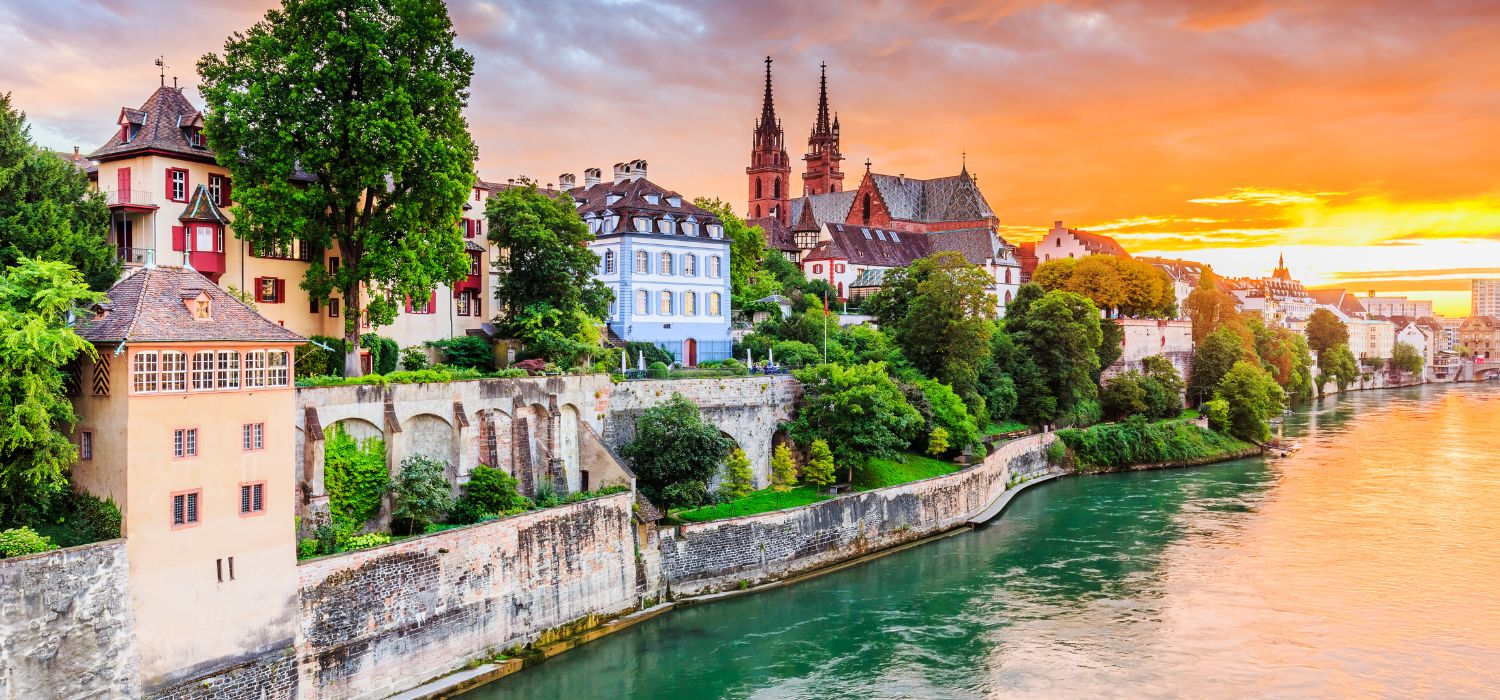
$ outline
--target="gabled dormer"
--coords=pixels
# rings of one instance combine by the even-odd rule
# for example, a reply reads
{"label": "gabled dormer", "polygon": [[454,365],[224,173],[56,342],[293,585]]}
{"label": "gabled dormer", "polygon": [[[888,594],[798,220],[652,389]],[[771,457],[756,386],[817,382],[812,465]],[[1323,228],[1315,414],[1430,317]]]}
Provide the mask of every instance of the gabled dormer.
{"label": "gabled dormer", "polygon": [[122,108],[117,121],[119,127],[118,138],[122,144],[133,142],[146,122],[147,113],[143,110],[127,108]]}
{"label": "gabled dormer", "polygon": [[206,149],[206,142],[203,135],[204,118],[201,112],[194,111],[188,114],[180,115],[177,120],[177,127],[182,130],[184,138],[190,147],[198,149]]}

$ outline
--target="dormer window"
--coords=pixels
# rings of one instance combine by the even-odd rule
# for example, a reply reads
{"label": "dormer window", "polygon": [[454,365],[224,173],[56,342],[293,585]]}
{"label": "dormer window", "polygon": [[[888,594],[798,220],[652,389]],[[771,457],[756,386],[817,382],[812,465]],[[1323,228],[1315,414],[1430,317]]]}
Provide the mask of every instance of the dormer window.
{"label": "dormer window", "polygon": [[605,205],[612,205],[618,202],[622,197],[619,193],[607,193],[606,198]]}
{"label": "dormer window", "polygon": [[681,197],[677,196],[670,196],[668,200],[669,205],[673,207],[682,207],[682,202]]}
{"label": "dormer window", "polygon": [[635,217],[634,219],[635,229],[637,232],[648,233],[652,231],[652,220],[648,217]]}
{"label": "dormer window", "polygon": [[695,219],[691,216],[681,222],[681,229],[683,234],[696,237],[698,234],[698,225]]}
{"label": "dormer window", "polygon": [[660,196],[651,192],[650,194],[645,194],[644,197],[649,204],[656,205],[660,203]]}
{"label": "dormer window", "polygon": [[189,145],[195,148],[204,148],[206,145],[201,129],[197,128],[186,129],[187,138]]}
{"label": "dormer window", "polygon": [[707,227],[708,233],[710,237],[715,239],[722,238],[723,232],[722,226],[719,224],[709,224]]}
{"label": "dormer window", "polygon": [[208,321],[212,320],[211,309],[211,302],[207,300],[194,300],[194,319],[198,321]]}
{"label": "dormer window", "polygon": [[674,221],[669,217],[665,217],[657,222],[659,232],[665,234],[674,234]]}

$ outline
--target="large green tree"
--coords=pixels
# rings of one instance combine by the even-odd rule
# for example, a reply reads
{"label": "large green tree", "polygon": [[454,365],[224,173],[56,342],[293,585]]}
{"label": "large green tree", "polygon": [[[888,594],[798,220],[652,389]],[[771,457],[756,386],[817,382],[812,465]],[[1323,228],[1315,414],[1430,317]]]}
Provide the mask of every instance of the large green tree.
{"label": "large green tree", "polygon": [[[694,204],[715,214],[723,225],[725,235],[730,241],[730,276],[732,297],[744,298],[757,277],[770,279],[775,276],[769,273],[756,275],[766,254],[765,235],[760,227],[747,226],[734,212],[733,206],[716,198],[699,197],[694,200]],[[781,257],[778,251],[775,256]],[[744,299],[751,302],[755,299]]]}
{"label": "large green tree", "polygon": [[[1103,339],[1098,309],[1089,299],[1073,292],[1053,291],[1042,294],[1039,287],[1027,283],[1007,309],[1005,331],[1011,334],[1016,349],[1030,358],[1037,368],[1050,396],[1056,400],[1054,417],[1062,416],[1085,401],[1097,398],[1098,348]],[[1048,421],[1042,411],[1034,415]]]}
{"label": "large green tree", "polygon": [[1193,364],[1187,389],[1189,400],[1196,403],[1210,399],[1223,376],[1238,362],[1246,358],[1246,349],[1240,336],[1227,328],[1220,328],[1210,334],[1195,347]]}
{"label": "large green tree", "polygon": [[982,269],[969,263],[959,252],[946,251],[915,261],[907,267],[894,269],[886,274],[880,291],[865,303],[865,309],[875,316],[881,328],[890,335],[905,357],[920,371],[949,385],[972,406],[982,362],[986,360],[995,311],[995,300],[987,289],[994,281]]}
{"label": "large green tree", "polygon": [[809,445],[818,439],[826,440],[839,464],[854,467],[864,466],[871,457],[893,457],[908,447],[924,426],[923,417],[907,400],[899,387],[889,376],[883,363],[869,363],[847,367],[836,364],[827,364],[799,371],[794,374],[804,385],[804,392],[797,418],[790,426],[790,434],[800,444]]}
{"label": "large green tree", "polygon": [[509,188],[488,198],[489,238],[506,252],[497,264],[498,279],[495,293],[499,322],[505,332],[525,342],[529,352],[566,364],[597,346],[596,327],[608,313],[613,294],[596,276],[600,259],[587,245],[595,238],[578,215],[572,201],[564,195],[552,197],[540,191],[534,183],[524,180],[520,186]]}
{"label": "large green tree", "polygon": [[20,258],[16,265],[0,272],[0,528],[35,520],[67,486],[67,470],[78,458],[77,449],[67,437],[77,419],[66,393],[66,375],[68,364],[81,355],[95,356],[93,347],[74,332],[70,312],[103,299],[103,295],[90,291],[81,274],[65,262]]}
{"label": "large green tree", "polygon": [[1128,316],[1163,317],[1175,316],[1177,311],[1172,282],[1165,272],[1150,264],[1129,258],[1093,254],[1082,259],[1066,258],[1050,261],[1039,266],[1031,279],[1048,291],[1070,291],[1087,297],[1103,310]]}
{"label": "large green tree", "polygon": [[1305,331],[1310,349],[1320,354],[1329,349],[1341,345],[1348,345],[1348,330],[1346,324],[1330,311],[1323,308],[1317,308],[1309,315]]}
{"label": "large green tree", "polygon": [[1396,342],[1393,348],[1393,354],[1391,360],[1391,366],[1398,370],[1419,375],[1422,371],[1425,361],[1421,353],[1411,344],[1404,342]]}
{"label": "large green tree", "polygon": [[121,265],[108,241],[108,213],[104,198],[92,189],[85,173],[46,150],[38,148],[31,140],[25,114],[13,108],[9,93],[0,94],[0,269],[14,265],[23,257],[62,261],[77,269],[94,291],[106,290],[118,279]]}
{"label": "large green tree", "polygon": [[675,392],[667,403],[647,409],[637,418],[635,438],[621,448],[621,455],[629,460],[637,477],[637,485],[643,495],[666,508],[701,504],[708,497],[708,484],[735,447],[734,441],[703,419],[697,405]]}
{"label": "large green tree", "polygon": [[1316,380],[1319,395],[1322,395],[1324,385],[1329,381],[1333,381],[1341,392],[1358,379],[1360,374],[1358,362],[1347,344],[1340,344],[1319,353],[1317,360],[1319,375]]}
{"label": "large green tree", "polygon": [[1219,289],[1217,285],[1217,277],[1210,267],[1205,266],[1196,287],[1189,295],[1184,303],[1186,314],[1192,322],[1194,343],[1199,343],[1211,333],[1238,317],[1238,301],[1234,295]]}
{"label": "large green tree", "polygon": [[1270,438],[1269,419],[1280,413],[1286,405],[1285,393],[1270,374],[1256,364],[1243,360],[1236,363],[1220,380],[1215,397],[1227,401],[1229,411],[1229,431],[1233,436],[1258,443],[1263,443]]}
{"label": "large green tree", "polygon": [[235,178],[235,234],[262,249],[289,246],[295,238],[317,250],[332,250],[341,263],[333,270],[316,254],[301,284],[314,298],[326,299],[337,290],[345,303],[346,375],[359,374],[358,339],[362,318],[374,326],[390,325],[407,298],[426,299],[438,283],[456,283],[468,273],[469,261],[458,226],[463,205],[473,191],[476,150],[463,115],[473,69],[473,57],[455,44],[455,33],[442,0],[284,0],[282,8],[269,10],[262,21],[226,41],[223,54],[207,54],[197,63],[207,107],[205,133],[219,160]]}

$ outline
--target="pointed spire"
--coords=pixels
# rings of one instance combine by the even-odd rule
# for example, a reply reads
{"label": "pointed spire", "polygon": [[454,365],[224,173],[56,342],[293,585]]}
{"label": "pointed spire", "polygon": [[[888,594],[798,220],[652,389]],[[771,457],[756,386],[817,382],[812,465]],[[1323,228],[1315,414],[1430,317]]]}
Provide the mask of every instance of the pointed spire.
{"label": "pointed spire", "polygon": [[826,62],[820,63],[820,92],[817,118],[815,128],[815,132],[819,134],[831,134],[831,129],[828,102],[826,72]]}
{"label": "pointed spire", "polygon": [[961,175],[968,175],[966,164],[966,150],[961,152]]}
{"label": "pointed spire", "polygon": [[771,72],[772,58],[768,55],[765,60],[766,72],[762,114],[757,128],[763,128],[778,125],[778,121],[775,115],[774,108],[772,90],[772,76]]}

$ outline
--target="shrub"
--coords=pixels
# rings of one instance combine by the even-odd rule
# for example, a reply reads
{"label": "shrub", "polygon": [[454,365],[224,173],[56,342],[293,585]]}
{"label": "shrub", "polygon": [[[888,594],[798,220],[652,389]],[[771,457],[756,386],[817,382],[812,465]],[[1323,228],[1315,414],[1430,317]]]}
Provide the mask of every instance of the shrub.
{"label": "shrub", "polygon": [[1068,459],[1068,452],[1066,443],[1061,440],[1055,440],[1046,447],[1046,454],[1049,464],[1056,466],[1066,466]]}
{"label": "shrub", "polygon": [[772,355],[778,364],[794,367],[814,366],[822,363],[823,354],[820,348],[809,343],[792,340],[784,340],[775,343],[771,349]]}
{"label": "shrub", "polygon": [[546,365],[546,361],[538,358],[534,358],[516,362],[512,366],[512,368],[521,370],[527,373],[528,376],[542,374]]}
{"label": "shrub", "polygon": [[629,461],[638,478],[637,486],[647,498],[665,507],[701,504],[707,496],[707,484],[734,447],[733,441],[712,425],[703,420],[698,406],[679,394],[673,394],[668,402],[645,410],[636,420],[635,439],[621,448],[621,455]]}
{"label": "shrub", "polygon": [[1103,420],[1103,408],[1099,401],[1091,399],[1086,399],[1078,402],[1057,420],[1060,425],[1075,426],[1086,426],[1098,423]]}
{"label": "shrub", "polygon": [[531,500],[521,495],[517,490],[518,481],[507,473],[481,464],[471,472],[469,481],[463,486],[463,493],[453,507],[451,521],[458,523],[469,523],[476,522],[487,516],[504,514],[512,511],[529,509],[534,506]]}
{"label": "shrub", "polygon": [[1122,418],[1133,415],[1145,415],[1150,411],[1147,402],[1147,391],[1143,384],[1145,378],[1139,373],[1133,370],[1112,377],[1105,381],[1099,397],[1105,414],[1114,418]]}
{"label": "shrub", "polygon": [[22,527],[0,531],[0,558],[16,557],[48,551],[57,548],[50,540],[28,527]]}
{"label": "shrub", "polygon": [[553,482],[549,480],[544,480],[536,485],[535,506],[539,508],[550,508],[561,504],[562,500],[559,496]]}
{"label": "shrub", "polygon": [[943,427],[935,427],[930,433],[928,437],[928,453],[934,456],[940,455],[947,451],[950,447],[948,439],[948,433]]}
{"label": "shrub", "polygon": [[1257,364],[1243,361],[1237,363],[1220,381],[1215,397],[1227,400],[1229,408],[1228,432],[1239,438],[1259,443],[1264,442],[1270,438],[1269,419],[1282,411],[1286,402],[1285,392],[1275,381],[1272,376]]}
{"label": "shrub", "polygon": [[1094,426],[1087,429],[1065,429],[1057,432],[1057,438],[1070,449],[1080,468],[1088,470],[1125,467],[1146,464],[1180,462],[1226,455],[1249,446],[1224,434],[1202,428],[1188,421],[1149,422],[1139,415],[1123,422]]}
{"label": "shrub", "polygon": [[494,368],[494,352],[489,341],[480,336],[463,335],[447,339],[427,342],[429,346],[437,348],[443,353],[443,362],[454,367],[467,368],[488,372]]}
{"label": "shrub", "polygon": [[122,515],[112,499],[100,499],[88,493],[78,493],[73,496],[73,514],[87,532],[93,542],[117,538],[121,536]]}
{"label": "shrub", "polygon": [[316,552],[323,555],[337,553],[340,539],[338,528],[331,524],[325,524],[315,529],[314,534],[314,539],[316,543]]}
{"label": "shrub", "polygon": [[[294,374],[297,379],[322,376],[342,376],[344,372],[344,353],[346,346],[344,339],[326,336],[314,335],[309,338],[310,342],[297,347]],[[325,346],[330,349],[318,346]]]}
{"label": "shrub", "polygon": [[817,439],[812,442],[809,452],[809,459],[803,469],[803,478],[805,482],[818,486],[827,486],[834,483],[836,466],[832,452],[828,443],[822,439]]}
{"label": "shrub", "polygon": [[530,373],[524,369],[512,367],[496,371],[489,376],[497,378],[517,378],[530,376]]}
{"label": "shrub", "polygon": [[419,346],[409,346],[401,350],[400,355],[402,369],[407,370],[418,370],[425,369],[429,364],[429,359],[425,351]]}
{"label": "shrub", "polygon": [[325,454],[325,483],[329,496],[330,510],[338,530],[354,532],[379,513],[382,498],[390,481],[385,459],[385,443],[380,437],[370,437],[358,442],[340,424],[336,424],[326,431]]}
{"label": "shrub", "polygon": [[647,376],[654,378],[665,378],[669,376],[669,366],[659,361],[650,363],[648,367]]}
{"label": "shrub", "polygon": [[305,538],[298,541],[297,550],[297,555],[298,559],[305,559],[318,555],[319,551],[319,541],[314,538]]}
{"label": "shrub", "polygon": [[1228,432],[1230,424],[1229,402],[1222,398],[1216,398],[1204,403],[1204,412],[1207,416],[1210,428],[1220,432]]}
{"label": "shrub", "polygon": [[389,544],[392,540],[391,536],[383,533],[369,533],[367,534],[351,537],[345,541],[340,549],[343,551],[351,551],[370,548]]}
{"label": "shrub", "polygon": [[668,351],[652,343],[640,341],[630,341],[625,347],[626,359],[625,364],[631,367],[638,367],[640,355],[644,354],[647,363],[660,362],[665,365],[670,365],[676,358]]}
{"label": "shrub", "polygon": [[449,483],[446,477],[448,463],[414,454],[404,460],[392,487],[394,505],[392,512],[393,520],[401,522],[405,533],[419,532],[428,524],[440,521],[453,506]]}
{"label": "shrub", "polygon": [[394,340],[379,336],[373,333],[366,333],[361,336],[361,347],[369,349],[371,353],[371,366],[374,373],[384,375],[396,371],[399,357],[399,346]]}

